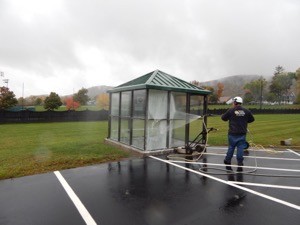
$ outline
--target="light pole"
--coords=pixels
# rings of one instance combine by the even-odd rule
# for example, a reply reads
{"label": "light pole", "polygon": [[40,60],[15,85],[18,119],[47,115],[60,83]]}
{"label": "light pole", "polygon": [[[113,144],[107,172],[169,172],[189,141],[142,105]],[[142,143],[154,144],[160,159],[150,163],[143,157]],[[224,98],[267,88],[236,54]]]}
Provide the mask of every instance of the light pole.
{"label": "light pole", "polygon": [[[4,79],[3,78],[3,82],[6,83],[7,88],[8,86],[9,79]],[[4,72],[1,71],[0,73],[0,77],[3,77],[4,78]]]}
{"label": "light pole", "polygon": [[3,77],[4,79],[4,72],[0,71],[0,77]]}
{"label": "light pole", "polygon": [[263,79],[261,75],[260,82],[260,110],[262,110],[262,105],[263,91]]}
{"label": "light pole", "polygon": [[22,111],[24,108],[24,83],[23,81],[22,90]]}
{"label": "light pole", "polygon": [[7,89],[8,87],[8,85],[9,79],[3,79],[3,82],[6,83]]}

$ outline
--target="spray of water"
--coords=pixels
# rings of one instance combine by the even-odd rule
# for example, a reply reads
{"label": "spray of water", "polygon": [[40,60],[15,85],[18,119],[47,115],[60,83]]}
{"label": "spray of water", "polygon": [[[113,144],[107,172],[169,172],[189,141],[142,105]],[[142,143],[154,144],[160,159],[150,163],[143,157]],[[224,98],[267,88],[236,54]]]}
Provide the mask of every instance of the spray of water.
{"label": "spray of water", "polygon": [[[157,92],[153,91],[155,92],[151,92],[149,99],[148,115],[147,132],[147,139],[146,137],[147,145],[147,150],[157,149],[161,149],[166,147],[167,134],[169,134],[169,142],[171,143],[171,147],[175,147],[182,146],[184,142],[184,131],[185,125],[194,121],[202,117],[198,115],[185,113],[185,105],[182,109],[180,104],[176,104],[174,95],[171,95],[169,113],[169,118],[168,115],[167,105],[168,103],[168,98],[167,93]],[[183,135],[178,135],[180,133]]]}

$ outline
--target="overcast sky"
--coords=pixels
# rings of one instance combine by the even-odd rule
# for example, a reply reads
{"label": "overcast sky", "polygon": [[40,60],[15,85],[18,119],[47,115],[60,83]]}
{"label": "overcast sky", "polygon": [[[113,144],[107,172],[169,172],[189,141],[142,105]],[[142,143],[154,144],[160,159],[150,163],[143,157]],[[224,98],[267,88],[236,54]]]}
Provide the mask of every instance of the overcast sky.
{"label": "overcast sky", "polygon": [[[154,70],[159,69],[186,81],[197,80],[201,82],[229,76],[245,74],[272,75],[275,67],[280,64],[288,71],[294,72],[300,65],[300,0],[250,0],[246,1],[236,0],[0,0],[0,71],[4,72],[5,79],[9,79],[8,87],[20,98],[24,89],[24,97],[31,95],[49,94],[53,91],[60,95],[72,94],[80,89],[101,85],[116,86]],[[6,86],[1,77],[0,86]]]}

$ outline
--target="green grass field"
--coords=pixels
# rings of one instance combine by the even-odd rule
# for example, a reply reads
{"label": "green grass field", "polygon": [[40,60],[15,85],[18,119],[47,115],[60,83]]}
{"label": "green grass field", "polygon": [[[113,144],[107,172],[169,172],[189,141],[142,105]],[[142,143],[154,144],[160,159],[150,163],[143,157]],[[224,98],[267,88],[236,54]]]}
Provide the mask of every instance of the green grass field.
{"label": "green grass field", "polygon": [[107,122],[65,122],[61,123],[42,123],[20,124],[0,124],[1,141],[0,156],[0,179],[15,177],[52,171],[76,167],[109,161],[117,160],[128,156],[129,154],[125,152],[104,144],[104,140],[107,136]]}
{"label": "green grass field", "polygon": [[[249,131],[250,131],[247,135],[247,140],[252,142],[258,145],[262,145],[265,147],[273,146],[280,147],[280,141],[285,139],[292,138],[292,144],[296,149],[300,149],[300,114],[269,114],[267,115],[255,115],[255,121],[248,126]],[[208,127],[213,127],[219,130],[209,133],[209,137],[208,143],[211,145],[227,145],[227,141],[228,123],[221,120],[220,115],[215,117],[208,117]],[[199,132],[199,127],[201,126],[202,120],[197,120],[192,123],[191,130],[191,134],[195,135],[195,134]]]}
{"label": "green grass field", "polygon": [[[104,144],[104,139],[107,135],[107,122],[101,122],[77,122],[14,124],[0,124],[1,143],[0,154],[0,179],[10,178],[76,167],[117,160],[130,156],[125,152]],[[292,138],[292,144],[295,148],[300,149],[300,114],[294,115],[255,115],[256,121],[248,126],[251,133],[247,139],[266,147],[271,146],[279,146],[281,140]],[[209,133],[209,145],[227,145],[227,135],[228,123],[221,120],[219,116],[208,118],[208,127],[214,127],[220,130]],[[202,120],[197,120],[192,123],[191,128],[191,138],[198,133],[202,124]]]}

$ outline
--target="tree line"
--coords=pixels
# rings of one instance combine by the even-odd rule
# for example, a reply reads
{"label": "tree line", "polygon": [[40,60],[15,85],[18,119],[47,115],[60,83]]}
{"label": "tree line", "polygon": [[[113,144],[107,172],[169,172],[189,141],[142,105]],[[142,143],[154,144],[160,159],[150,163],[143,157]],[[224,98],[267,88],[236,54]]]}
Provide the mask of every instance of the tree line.
{"label": "tree line", "polygon": [[[267,81],[265,78],[261,77],[257,79],[247,83],[243,87],[243,91],[242,95],[245,103],[260,103],[265,102],[282,104],[280,103],[293,103],[300,104],[300,68],[293,72],[286,72],[282,66],[276,66],[271,81]],[[195,85],[209,90],[213,93],[209,97],[209,103],[214,103],[212,104],[220,103],[220,99],[223,95],[225,87],[223,83],[219,82],[215,88],[210,86],[204,86],[198,81],[191,81]],[[295,93],[292,91],[295,90]]]}
{"label": "tree line", "polygon": [[[61,97],[56,93],[52,91],[47,97],[42,97],[30,96],[29,98],[25,98],[21,97],[18,100],[12,90],[11,92],[8,87],[0,87],[0,110],[8,110],[15,106],[21,106],[21,108],[28,106],[43,106],[44,109],[49,110],[54,110],[59,108],[60,106],[65,105],[67,110],[75,110],[82,106],[86,105],[91,100],[88,95],[88,89],[82,88],[76,93],[71,96]],[[108,109],[109,105],[109,97],[107,93],[103,93],[97,96],[96,96],[93,102],[101,109]]]}
{"label": "tree line", "polygon": [[[293,72],[286,72],[282,66],[277,66],[273,74],[272,78],[269,82],[261,76],[260,78],[245,84],[243,88],[243,97],[245,103],[260,103],[264,101],[280,103],[290,101],[289,96],[293,94],[290,87],[294,86],[296,91],[294,103],[300,104],[300,68]],[[46,97],[38,97],[32,96],[26,99],[22,98],[16,99],[15,94],[8,87],[0,87],[0,110],[7,110],[17,105],[20,106],[37,106],[42,105],[47,110],[54,110],[59,108],[60,106],[65,105],[67,110],[75,110],[81,106],[86,105],[91,100],[88,95],[88,89],[84,88],[81,89],[76,93],[71,96],[61,97],[56,93],[52,92]],[[210,86],[204,86],[198,81],[192,81],[191,83],[197,86],[203,87],[211,91],[213,93],[209,97],[209,103],[215,104],[220,102],[220,98],[222,97],[225,86],[220,81],[217,85],[216,89]],[[93,100],[100,109],[108,109],[109,105],[109,97],[107,93],[102,93],[94,98]]]}

